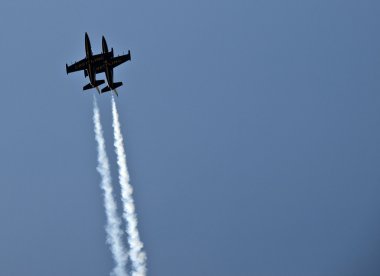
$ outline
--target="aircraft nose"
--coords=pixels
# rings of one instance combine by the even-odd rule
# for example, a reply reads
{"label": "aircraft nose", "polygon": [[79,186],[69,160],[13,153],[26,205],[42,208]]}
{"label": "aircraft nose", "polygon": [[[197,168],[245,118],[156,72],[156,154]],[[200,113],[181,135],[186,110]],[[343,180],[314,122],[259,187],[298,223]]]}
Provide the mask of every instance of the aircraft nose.
{"label": "aircraft nose", "polygon": [[108,48],[107,43],[104,36],[102,38],[102,47],[103,53],[108,53]]}

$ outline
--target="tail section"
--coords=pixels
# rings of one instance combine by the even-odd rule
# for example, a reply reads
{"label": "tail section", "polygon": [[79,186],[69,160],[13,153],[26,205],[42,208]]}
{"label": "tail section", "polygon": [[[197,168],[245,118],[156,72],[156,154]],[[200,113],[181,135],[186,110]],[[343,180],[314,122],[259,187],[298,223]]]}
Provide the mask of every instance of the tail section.
{"label": "tail section", "polygon": [[114,84],[113,82],[112,88],[109,86],[104,87],[101,91],[103,93],[108,92],[112,90],[114,90],[115,92],[116,88],[117,88],[123,85],[123,83],[121,82],[115,82]]}
{"label": "tail section", "polygon": [[83,90],[87,90],[93,88],[92,84],[90,83],[89,83],[83,87]]}
{"label": "tail section", "polygon": [[108,86],[104,87],[101,91],[103,93],[111,91],[112,90],[108,87],[110,86]]}
{"label": "tail section", "polygon": [[119,87],[123,85],[123,83],[121,82],[115,82],[113,85],[112,90],[114,90]]}
{"label": "tail section", "polygon": [[97,80],[95,83],[95,87],[97,87],[105,83],[105,81],[103,80]]}
{"label": "tail section", "polygon": [[94,83],[96,84],[94,85],[90,83],[89,83],[83,87],[83,90],[86,90],[91,89],[97,87],[105,82],[104,80],[98,80]]}

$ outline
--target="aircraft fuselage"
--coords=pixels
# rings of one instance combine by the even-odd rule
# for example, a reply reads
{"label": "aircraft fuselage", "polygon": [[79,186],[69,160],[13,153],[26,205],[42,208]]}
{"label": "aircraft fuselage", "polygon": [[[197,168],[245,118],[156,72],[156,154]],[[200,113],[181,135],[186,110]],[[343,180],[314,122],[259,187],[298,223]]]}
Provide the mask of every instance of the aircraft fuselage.
{"label": "aircraft fuselage", "polygon": [[91,47],[91,43],[88,35],[86,31],[85,38],[85,47],[87,62],[87,73],[89,77],[91,85],[92,84],[95,88],[96,78],[96,73],[94,69],[93,63],[94,63],[92,50]]}
{"label": "aircraft fuselage", "polygon": [[[104,62],[105,68],[105,73],[107,81],[111,89],[112,89],[113,83],[113,68],[109,66],[111,64],[109,64],[111,60],[109,59],[113,58],[113,50],[111,55],[110,58],[106,58]],[[107,43],[104,36],[102,38],[102,46],[103,54],[105,54],[109,53]]]}
{"label": "aircraft fuselage", "polygon": [[114,57],[113,52],[113,48],[109,53],[107,43],[105,38],[103,35],[102,40],[102,50],[105,55],[109,54],[109,55],[105,57],[104,64],[104,70],[106,77],[108,83],[109,89],[114,90],[118,87],[122,85],[122,82],[114,83],[113,76],[113,68],[114,68],[123,63],[129,60],[130,60],[130,50],[127,55],[117,56],[119,57]]}

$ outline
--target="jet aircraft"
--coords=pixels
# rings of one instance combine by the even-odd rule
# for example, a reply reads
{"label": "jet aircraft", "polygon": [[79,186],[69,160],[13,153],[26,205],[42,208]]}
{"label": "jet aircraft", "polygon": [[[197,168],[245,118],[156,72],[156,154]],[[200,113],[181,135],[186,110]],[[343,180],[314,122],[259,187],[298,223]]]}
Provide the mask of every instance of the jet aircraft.
{"label": "jet aircraft", "polygon": [[85,76],[89,75],[90,83],[84,86],[83,90],[91,89],[92,88],[96,88],[105,82],[104,80],[96,80],[96,73],[97,75],[96,67],[104,63],[104,60],[112,53],[93,55],[90,40],[88,35],[86,31],[85,36],[85,47],[86,57],[79,61],[69,66],[66,63],[66,70],[67,74],[78,71],[84,70]]}
{"label": "jet aircraft", "polygon": [[113,90],[117,96],[118,94],[116,88],[122,86],[123,82],[114,82],[113,77],[113,69],[126,61],[131,60],[131,55],[129,50],[128,54],[114,57],[113,49],[112,47],[110,52],[108,49],[107,43],[104,36],[102,38],[102,53],[97,55],[93,55],[89,38],[87,32],[85,35],[85,41],[86,57],[78,62],[75,63],[69,66],[66,63],[66,70],[67,74],[72,72],[79,71],[83,70],[85,77],[89,76],[90,83],[84,86],[82,90],[86,90],[92,88],[97,88],[98,92],[100,93],[98,86],[104,83],[104,80],[96,80],[96,74],[104,72],[105,73],[108,85],[101,90],[101,94]]}
{"label": "jet aircraft", "polygon": [[[130,51],[129,49],[128,54],[115,57],[113,55],[113,47],[109,53],[107,43],[104,36],[102,38],[102,50],[103,54],[105,57],[103,67],[99,68],[99,72],[104,70],[106,77],[108,85],[108,86],[104,87],[101,91],[103,93],[113,90],[117,96],[118,94],[116,88],[120,87],[124,83],[120,82],[114,82],[113,79],[113,68],[114,68],[127,61],[131,60],[131,56]],[[108,54],[111,53],[111,55]]]}

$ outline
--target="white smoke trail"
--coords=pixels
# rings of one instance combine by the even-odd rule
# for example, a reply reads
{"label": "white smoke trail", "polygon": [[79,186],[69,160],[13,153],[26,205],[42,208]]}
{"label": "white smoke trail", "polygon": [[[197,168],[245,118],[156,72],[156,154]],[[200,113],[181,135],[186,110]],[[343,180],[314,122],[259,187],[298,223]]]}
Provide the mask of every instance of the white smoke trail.
{"label": "white smoke trail", "polygon": [[123,215],[127,223],[127,230],[129,247],[129,253],[132,263],[132,276],[146,276],[146,255],[143,250],[143,243],[140,241],[139,234],[137,227],[137,221],[133,197],[132,198],[133,189],[130,183],[130,179],[127,167],[126,157],[123,142],[123,138],[121,132],[118,114],[114,98],[112,95],[112,109],[113,121],[114,137],[115,141],[114,144],[117,157],[117,161],[119,168],[119,181],[121,186],[121,190],[123,206]]}
{"label": "white smoke trail", "polygon": [[94,112],[93,116],[95,136],[97,144],[98,156],[98,163],[97,170],[101,176],[101,187],[104,193],[104,203],[106,215],[106,226],[107,242],[110,246],[111,251],[115,262],[115,267],[110,275],[123,276],[127,275],[126,271],[127,257],[126,250],[123,244],[122,239],[121,221],[117,214],[117,206],[114,198],[108,158],[106,153],[105,144],[102,127],[100,120],[100,114],[95,96],[94,97]]}

